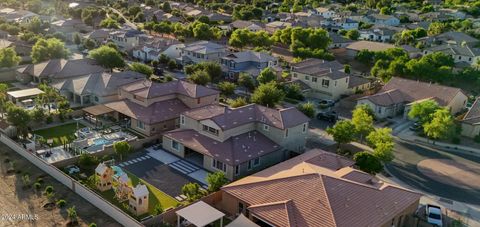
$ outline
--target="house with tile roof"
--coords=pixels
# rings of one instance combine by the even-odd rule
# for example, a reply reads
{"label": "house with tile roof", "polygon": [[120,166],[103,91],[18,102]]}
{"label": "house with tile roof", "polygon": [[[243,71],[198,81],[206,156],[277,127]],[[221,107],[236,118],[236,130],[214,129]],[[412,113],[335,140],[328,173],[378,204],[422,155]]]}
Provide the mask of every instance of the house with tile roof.
{"label": "house with tile roof", "polygon": [[332,99],[337,100],[343,95],[347,95],[355,93],[355,92],[369,89],[371,85],[371,81],[365,78],[351,75],[344,72],[344,65],[336,61],[328,61],[317,59],[308,59],[298,63],[291,64],[292,80],[300,80],[307,85],[310,89],[305,95],[309,97],[323,99]]}
{"label": "house with tile roof", "polygon": [[249,51],[238,52],[232,53],[225,56],[221,58],[220,63],[223,71],[226,76],[230,79],[234,79],[238,78],[239,74],[243,72],[252,75],[254,78],[258,76],[262,70],[268,67],[274,68],[278,68],[278,59],[265,52],[258,52],[247,50]]}
{"label": "house with tile roof", "polygon": [[202,86],[179,80],[163,83],[158,83],[144,79],[139,81],[131,82],[118,88],[118,100],[89,107],[83,109],[87,115],[94,117],[109,115],[118,121],[126,124],[133,130],[145,136],[152,136],[160,134],[166,131],[173,130],[179,126],[179,118],[182,113],[189,110],[209,105],[218,103],[219,91]]}
{"label": "house with tile roof", "polygon": [[143,37],[147,36],[141,31],[137,30],[128,28],[129,29],[124,29],[112,30],[109,34],[108,40],[112,41],[114,43],[121,49],[127,51],[129,51],[135,47],[137,47],[141,42],[142,37]]}
{"label": "house with tile roof", "polygon": [[385,84],[380,91],[372,95],[363,97],[357,100],[357,104],[365,104],[371,107],[378,119],[389,117],[394,117],[401,114],[406,118],[412,104],[426,100],[434,100],[441,106],[449,108],[452,113],[457,113],[464,109],[468,98],[464,92],[460,88],[451,87],[413,80],[396,77],[393,77],[390,81]]}
{"label": "house with tile roof", "polygon": [[218,62],[221,58],[227,54],[227,50],[225,46],[213,42],[207,41],[197,41],[184,46],[180,47],[180,56],[177,60],[183,65],[192,64],[196,64],[202,62]]}
{"label": "house with tile roof", "polygon": [[211,105],[187,111],[180,116],[180,128],[163,134],[163,149],[188,160],[210,171],[224,171],[228,179],[237,179],[288,159],[292,154],[303,152],[305,146],[308,129],[308,123],[310,119],[294,107],[276,110],[255,104],[234,108],[217,105]]}
{"label": "house with tile roof", "polygon": [[467,44],[462,45],[450,44],[444,44],[442,45],[434,46],[423,50],[422,55],[426,55],[438,52],[442,52],[446,55],[451,56],[456,64],[465,64],[469,66],[476,65],[480,60],[480,48],[473,47]]}
{"label": "house with tile roof", "polygon": [[400,20],[394,16],[390,15],[376,14],[370,14],[366,16],[365,15],[364,20],[365,22],[377,25],[381,25],[396,26],[400,25]]}
{"label": "house with tile roof", "polygon": [[474,138],[478,136],[480,136],[480,98],[477,98],[470,109],[464,116],[460,122],[462,127],[462,131],[461,133],[462,135],[467,137]]}
{"label": "house with tile roof", "polygon": [[229,24],[229,26],[231,30],[240,29],[246,29],[252,32],[262,31],[265,30],[265,26],[263,23],[254,21],[236,20]]}
{"label": "house with tile roof", "polygon": [[[149,62],[154,60],[158,60],[161,54],[162,54],[173,46],[180,43],[178,40],[173,39],[161,38],[156,37],[151,40],[142,44],[139,45],[133,49],[133,57],[140,60],[144,62]],[[179,55],[180,52],[180,48],[177,47],[177,51]]]}
{"label": "house with tile roof", "polygon": [[222,199],[217,207],[230,215],[236,216],[242,214],[260,226],[303,227],[316,227],[323,226],[327,227],[376,226],[388,227],[393,226],[410,226],[414,224],[410,218],[418,207],[421,194],[382,182],[374,176],[353,168],[354,162],[338,155],[315,149],[259,172],[226,185],[221,189]]}
{"label": "house with tile roof", "polygon": [[80,106],[86,106],[88,105],[105,103],[119,100],[118,90],[121,86],[138,81],[143,81],[146,75],[131,71],[124,71],[122,72],[117,72],[109,73],[111,72],[94,73],[82,76],[56,80],[49,85],[57,90],[58,90],[60,94],[68,99],[71,105]]}
{"label": "house with tile roof", "polygon": [[17,76],[16,75],[17,80],[23,83],[27,83],[32,81],[38,83],[44,81],[48,82],[58,80],[77,77],[87,75],[94,73],[101,73],[107,70],[99,65],[92,59],[73,59],[69,60],[63,59],[54,59],[35,64],[31,64],[18,68],[16,72]]}

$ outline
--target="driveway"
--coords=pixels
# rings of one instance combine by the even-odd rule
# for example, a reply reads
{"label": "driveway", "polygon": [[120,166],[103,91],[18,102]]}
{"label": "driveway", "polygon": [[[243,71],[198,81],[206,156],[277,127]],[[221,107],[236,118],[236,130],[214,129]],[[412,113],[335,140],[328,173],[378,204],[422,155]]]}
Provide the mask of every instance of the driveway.
{"label": "driveway", "polygon": [[[461,152],[449,151],[449,152],[417,145],[413,143],[397,140],[395,148],[395,160],[385,166],[387,171],[406,184],[421,191],[441,197],[465,203],[479,205],[480,203],[480,191],[478,187],[474,187],[468,184],[458,184],[459,180],[450,180],[447,178],[460,177],[469,174],[465,172],[457,175],[456,171],[460,171],[468,167],[468,171],[476,170],[470,166],[477,166],[480,161],[480,157]],[[448,163],[448,166],[427,163],[439,163],[439,160],[444,160],[440,163]],[[424,171],[427,165],[428,170]],[[432,171],[436,175],[431,175]],[[443,177],[448,179],[438,179]],[[455,169],[454,173],[451,169]]]}

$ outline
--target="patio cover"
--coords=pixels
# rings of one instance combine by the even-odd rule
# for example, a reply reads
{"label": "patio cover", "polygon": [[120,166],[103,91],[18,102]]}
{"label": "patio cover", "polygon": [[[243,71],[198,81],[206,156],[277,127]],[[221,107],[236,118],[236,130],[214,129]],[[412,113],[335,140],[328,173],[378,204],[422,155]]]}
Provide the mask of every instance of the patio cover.
{"label": "patio cover", "polygon": [[180,210],[176,211],[177,215],[182,217],[188,221],[195,226],[202,227],[222,218],[226,215],[206,203],[202,201],[198,202],[193,204]]}
{"label": "patio cover", "polygon": [[234,221],[227,225],[225,226],[228,227],[260,227],[260,226],[256,224],[242,214],[240,214]]}
{"label": "patio cover", "polygon": [[37,88],[32,88],[30,89],[26,89],[14,91],[7,92],[7,94],[15,98],[20,98],[34,96],[44,93],[43,91]]}
{"label": "patio cover", "polygon": [[102,104],[100,104],[98,105],[92,106],[84,108],[83,107],[83,111],[94,116],[97,116],[112,112],[114,111],[114,110]]}

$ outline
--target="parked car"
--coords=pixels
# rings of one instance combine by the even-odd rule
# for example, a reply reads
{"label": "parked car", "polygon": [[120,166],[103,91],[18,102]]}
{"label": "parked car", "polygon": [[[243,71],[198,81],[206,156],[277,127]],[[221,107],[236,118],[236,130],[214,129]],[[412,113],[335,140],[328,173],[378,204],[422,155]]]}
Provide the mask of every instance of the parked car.
{"label": "parked car", "polygon": [[422,125],[420,123],[416,122],[408,128],[412,131],[418,132],[416,131],[421,131],[422,127]]}
{"label": "parked car", "polygon": [[319,106],[324,108],[333,107],[335,105],[335,101],[333,100],[323,99],[325,100],[321,100],[318,102]]}
{"label": "parked car", "polygon": [[69,175],[76,174],[74,173],[79,173],[80,171],[79,167],[78,167],[74,165],[70,165],[64,168],[66,169],[66,170]]}
{"label": "parked car", "polygon": [[443,225],[442,214],[441,207],[433,205],[427,204],[426,207],[426,212],[427,222],[435,226],[442,227]]}
{"label": "parked car", "polygon": [[338,120],[338,116],[336,112],[334,111],[330,111],[326,112],[321,112],[316,115],[317,119],[322,120],[328,121],[331,122],[336,122]]}

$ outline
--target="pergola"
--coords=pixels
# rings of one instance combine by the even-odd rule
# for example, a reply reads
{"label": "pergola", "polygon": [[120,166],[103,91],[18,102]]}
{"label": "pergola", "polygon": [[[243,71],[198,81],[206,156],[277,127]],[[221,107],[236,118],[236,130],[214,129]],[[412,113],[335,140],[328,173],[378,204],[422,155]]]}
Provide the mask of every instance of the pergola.
{"label": "pergola", "polygon": [[258,227],[260,226],[256,224],[242,214],[240,214],[236,219],[226,226],[227,227]]}
{"label": "pergola", "polygon": [[99,115],[100,116],[113,112],[114,110],[102,104],[100,104],[98,105],[92,106],[84,108],[83,109],[87,116],[86,119],[90,121],[95,124],[96,127],[97,125]]}
{"label": "pergola", "polygon": [[177,227],[183,226],[181,224],[181,218],[183,218],[189,222],[189,223],[198,227],[202,227],[212,223],[220,219],[220,227],[223,227],[223,217],[226,215],[206,203],[202,201],[193,204],[180,210],[176,211],[177,217]]}

